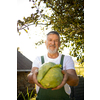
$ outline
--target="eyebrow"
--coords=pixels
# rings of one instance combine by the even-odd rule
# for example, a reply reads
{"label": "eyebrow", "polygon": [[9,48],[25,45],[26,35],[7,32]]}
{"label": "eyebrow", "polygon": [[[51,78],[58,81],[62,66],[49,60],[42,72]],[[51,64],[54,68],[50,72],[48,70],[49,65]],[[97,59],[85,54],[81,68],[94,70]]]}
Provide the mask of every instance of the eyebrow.
{"label": "eyebrow", "polygon": [[[52,40],[52,38],[48,38],[48,40]],[[59,39],[55,39],[55,41],[59,41]]]}

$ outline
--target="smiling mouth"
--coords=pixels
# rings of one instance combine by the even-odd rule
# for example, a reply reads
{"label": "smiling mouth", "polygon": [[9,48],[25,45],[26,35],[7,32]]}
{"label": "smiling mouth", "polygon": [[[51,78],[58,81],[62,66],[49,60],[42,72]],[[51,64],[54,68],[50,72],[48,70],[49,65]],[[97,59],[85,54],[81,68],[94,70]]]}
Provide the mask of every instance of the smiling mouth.
{"label": "smiling mouth", "polygon": [[54,47],[55,48],[57,46],[53,45],[48,46],[50,47]]}

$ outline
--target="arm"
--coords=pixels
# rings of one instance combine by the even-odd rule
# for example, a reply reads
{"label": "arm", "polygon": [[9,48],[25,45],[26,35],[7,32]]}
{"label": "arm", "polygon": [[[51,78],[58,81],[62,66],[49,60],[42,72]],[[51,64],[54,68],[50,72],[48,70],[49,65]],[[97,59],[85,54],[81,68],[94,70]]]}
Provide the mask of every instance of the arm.
{"label": "arm", "polygon": [[71,69],[70,69],[68,70],[67,71],[68,79],[67,80],[67,84],[69,84],[71,86],[77,86],[79,82],[79,78],[78,78],[75,70]]}
{"label": "arm", "polygon": [[64,58],[66,59],[65,63],[66,62],[65,64],[66,68],[65,69],[67,70],[62,70],[63,75],[63,79],[60,85],[55,88],[51,89],[54,90],[59,89],[65,85],[66,83],[70,85],[71,86],[77,86],[79,81],[79,80],[77,76],[76,71],[74,69],[74,63],[71,57],[67,58],[69,57]]}
{"label": "arm", "polygon": [[75,71],[76,70],[70,69],[68,70],[62,70],[62,72],[64,76],[64,77],[60,85],[55,88],[51,89],[54,90],[55,90],[59,89],[65,85],[66,83],[70,85],[71,86],[77,86],[79,81],[79,80]]}
{"label": "arm", "polygon": [[47,89],[45,88],[40,84],[38,83],[37,78],[38,70],[37,72],[38,68],[37,67],[33,67],[31,71],[31,74],[28,74],[27,79],[28,77],[28,82],[34,84],[35,84],[42,88]]}
{"label": "arm", "polygon": [[28,81],[29,83],[34,84],[33,78],[33,74],[36,69],[39,69],[36,67],[32,67],[32,68],[31,72],[27,75]]}

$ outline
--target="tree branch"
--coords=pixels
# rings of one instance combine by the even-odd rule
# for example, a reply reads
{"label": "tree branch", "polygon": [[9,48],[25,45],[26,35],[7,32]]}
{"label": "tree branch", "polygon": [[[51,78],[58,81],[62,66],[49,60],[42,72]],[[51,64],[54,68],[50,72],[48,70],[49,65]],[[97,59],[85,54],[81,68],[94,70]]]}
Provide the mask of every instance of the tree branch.
{"label": "tree branch", "polygon": [[[30,23],[32,24],[28,24],[26,27],[26,25],[23,27],[19,29],[18,27],[18,30],[26,29],[25,28],[32,25],[36,25],[34,23]],[[52,23],[48,24],[38,23],[38,25],[50,25]]]}

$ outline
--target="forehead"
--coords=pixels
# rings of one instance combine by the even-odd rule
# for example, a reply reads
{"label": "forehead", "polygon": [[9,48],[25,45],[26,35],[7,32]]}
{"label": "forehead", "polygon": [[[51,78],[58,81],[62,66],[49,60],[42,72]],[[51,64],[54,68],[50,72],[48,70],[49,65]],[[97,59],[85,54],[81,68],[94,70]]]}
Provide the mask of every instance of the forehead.
{"label": "forehead", "polygon": [[48,36],[47,34],[47,39],[59,39],[59,36],[55,34],[49,34]]}

